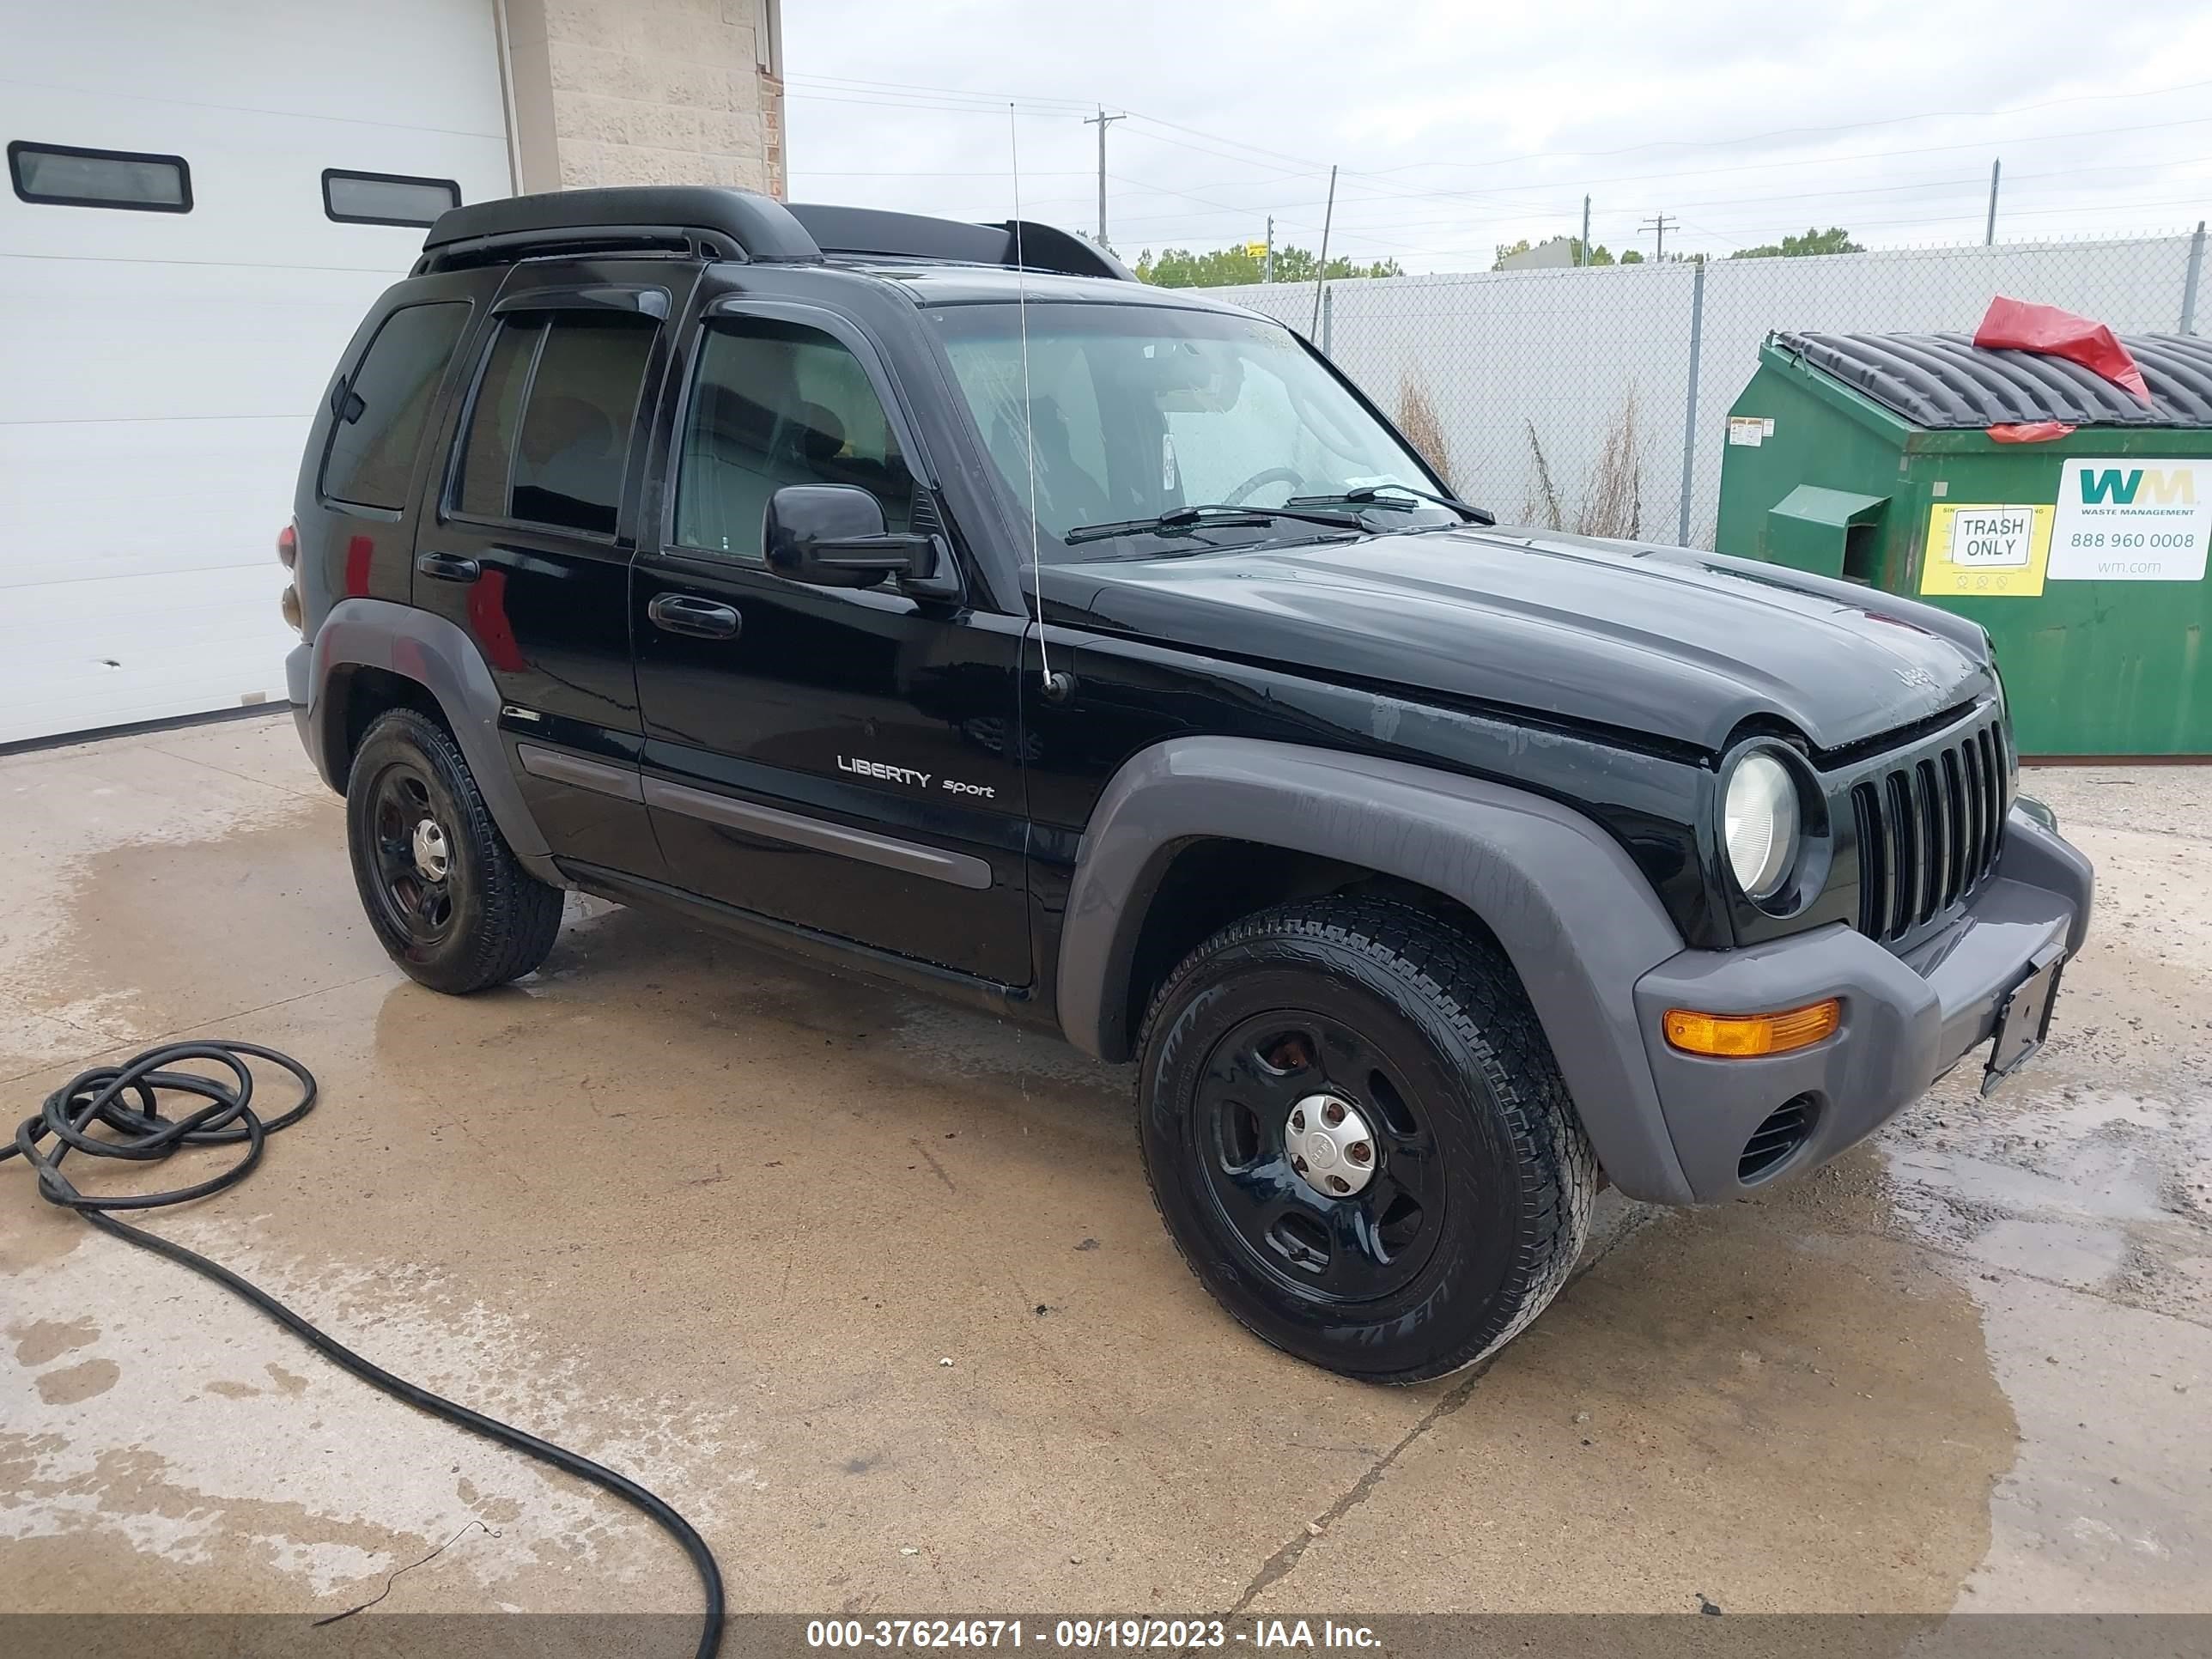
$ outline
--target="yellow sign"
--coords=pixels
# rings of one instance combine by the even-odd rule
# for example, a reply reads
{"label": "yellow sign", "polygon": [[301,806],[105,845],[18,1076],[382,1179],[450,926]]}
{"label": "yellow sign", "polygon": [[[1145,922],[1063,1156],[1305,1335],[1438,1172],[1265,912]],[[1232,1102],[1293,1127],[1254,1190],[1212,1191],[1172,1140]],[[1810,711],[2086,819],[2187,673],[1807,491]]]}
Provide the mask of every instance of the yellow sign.
{"label": "yellow sign", "polygon": [[1918,592],[1924,597],[2033,597],[2043,592],[2055,510],[2051,505],[1967,504],[1937,501],[1931,509]]}
{"label": "yellow sign", "polygon": [[1257,258],[1264,258],[1267,251],[1267,245],[1263,242],[1248,242],[1243,248],[1248,257]]}

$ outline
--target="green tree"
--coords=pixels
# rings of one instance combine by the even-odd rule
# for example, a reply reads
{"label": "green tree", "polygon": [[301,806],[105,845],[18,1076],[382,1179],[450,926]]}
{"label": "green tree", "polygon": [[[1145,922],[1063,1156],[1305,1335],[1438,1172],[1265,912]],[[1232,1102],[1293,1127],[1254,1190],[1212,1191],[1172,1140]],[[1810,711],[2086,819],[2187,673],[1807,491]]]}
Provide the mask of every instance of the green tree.
{"label": "green tree", "polygon": [[1798,257],[1864,252],[1864,246],[1851,240],[1845,228],[1832,226],[1825,231],[1812,227],[1802,236],[1784,235],[1779,243],[1741,249],[1728,257],[1734,258]]}
{"label": "green tree", "polygon": [[1624,252],[1620,259],[1621,264],[1639,264],[1646,262],[1645,257],[1638,250],[1632,248]]}
{"label": "green tree", "polygon": [[[1157,257],[1146,249],[1133,268],[1139,279],[1163,287],[1210,287],[1256,283],[1263,280],[1266,262],[1241,246],[1204,252],[1175,248],[1164,249]],[[1317,279],[1319,259],[1311,250],[1287,246],[1275,251],[1273,276],[1278,283],[1311,283]],[[1393,258],[1361,264],[1340,256],[1329,259],[1327,275],[1330,280],[1401,276],[1404,270]]]}

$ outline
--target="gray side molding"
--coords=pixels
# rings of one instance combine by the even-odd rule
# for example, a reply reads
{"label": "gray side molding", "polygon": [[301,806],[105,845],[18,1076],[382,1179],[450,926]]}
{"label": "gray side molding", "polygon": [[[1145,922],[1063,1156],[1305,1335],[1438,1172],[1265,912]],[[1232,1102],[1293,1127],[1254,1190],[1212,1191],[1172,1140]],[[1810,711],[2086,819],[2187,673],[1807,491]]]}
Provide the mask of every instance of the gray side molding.
{"label": "gray side molding", "polygon": [[651,807],[689,816],[756,836],[818,850],[975,890],[988,890],[994,880],[990,864],[979,858],[928,847],[655,778],[642,779],[642,799]]}
{"label": "gray side molding", "polygon": [[1685,947],[1679,933],[1627,854],[1597,824],[1564,806],[1528,793],[1403,763],[1266,741],[1208,737],[1172,739],[1135,756],[1115,774],[1097,805],[1082,840],[1060,949],[1056,994],[1062,1028],[1074,1046],[1103,1059],[1127,1059],[1133,1040],[1126,1012],[1128,978],[1145,914],[1179,846],[1194,838],[1224,836],[1339,860],[1435,889],[1468,906],[1493,930],[1529,994],[1600,1159],[1615,1182],[1632,1195],[1686,1203],[1689,1190],[1669,1138],[1637,1019],[1634,982]]}
{"label": "gray side molding", "polygon": [[479,791],[503,836],[519,860],[539,878],[563,887],[574,884],[560,873],[515,781],[496,729],[501,699],[489,670],[474,641],[457,625],[434,614],[388,601],[349,597],[333,606],[315,635],[307,678],[308,706],[302,728],[319,771],[337,787],[325,700],[331,674],[348,665],[383,669],[424,685],[442,708]]}

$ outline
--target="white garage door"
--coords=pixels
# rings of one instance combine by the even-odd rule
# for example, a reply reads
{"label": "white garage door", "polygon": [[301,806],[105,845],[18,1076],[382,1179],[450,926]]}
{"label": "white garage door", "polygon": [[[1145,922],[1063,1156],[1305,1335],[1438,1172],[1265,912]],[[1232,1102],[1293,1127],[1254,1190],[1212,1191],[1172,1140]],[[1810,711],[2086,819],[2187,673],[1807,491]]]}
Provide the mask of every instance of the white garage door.
{"label": "white garage door", "polygon": [[[464,201],[509,193],[508,152],[492,0],[248,0],[180,5],[171,0],[0,0],[0,139],[11,145],[9,187],[0,187],[0,742],[283,699],[283,656],[295,640],[279,618],[275,537],[287,520],[310,412],[370,301],[407,270],[421,247],[421,228],[335,221],[325,210],[325,170],[454,181]],[[137,210],[26,201],[21,196],[133,196],[174,210],[185,184],[175,167],[70,150],[180,158],[188,168],[189,210]],[[385,217],[373,182],[339,179],[338,210]]]}

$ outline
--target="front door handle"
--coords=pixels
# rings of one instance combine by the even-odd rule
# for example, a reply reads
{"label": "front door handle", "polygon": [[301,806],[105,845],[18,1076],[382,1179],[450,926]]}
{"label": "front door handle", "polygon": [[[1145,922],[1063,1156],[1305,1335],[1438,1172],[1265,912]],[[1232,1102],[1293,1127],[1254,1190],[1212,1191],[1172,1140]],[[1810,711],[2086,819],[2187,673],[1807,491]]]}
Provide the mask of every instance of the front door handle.
{"label": "front door handle", "polygon": [[421,574],[433,579],[459,583],[474,582],[481,575],[481,566],[477,560],[445,553],[428,552],[419,555],[415,566]]}
{"label": "front door handle", "polygon": [[649,620],[664,631],[714,639],[726,639],[737,636],[742,622],[738,611],[730,606],[676,593],[663,593],[655,597],[646,608]]}

